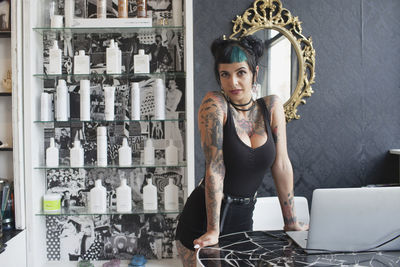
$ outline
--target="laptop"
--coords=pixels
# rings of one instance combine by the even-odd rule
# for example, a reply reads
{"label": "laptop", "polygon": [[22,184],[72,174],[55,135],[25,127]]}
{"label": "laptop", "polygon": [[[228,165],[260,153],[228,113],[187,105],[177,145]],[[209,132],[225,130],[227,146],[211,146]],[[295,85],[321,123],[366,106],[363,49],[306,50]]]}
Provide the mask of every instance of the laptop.
{"label": "laptop", "polygon": [[393,251],[400,250],[400,187],[365,187],[361,188],[349,188],[317,189],[313,191],[309,229],[308,231],[287,231],[286,234],[308,254],[372,251]]}

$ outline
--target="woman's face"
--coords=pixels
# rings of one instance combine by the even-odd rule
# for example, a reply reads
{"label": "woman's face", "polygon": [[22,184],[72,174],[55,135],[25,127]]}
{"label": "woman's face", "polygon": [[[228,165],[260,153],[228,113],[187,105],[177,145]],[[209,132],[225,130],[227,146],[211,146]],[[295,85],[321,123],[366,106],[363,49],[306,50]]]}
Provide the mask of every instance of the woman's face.
{"label": "woman's face", "polygon": [[240,62],[219,64],[219,75],[222,88],[227,96],[235,103],[239,104],[243,103],[247,103],[251,97],[251,90],[253,82],[253,75],[246,61]]}

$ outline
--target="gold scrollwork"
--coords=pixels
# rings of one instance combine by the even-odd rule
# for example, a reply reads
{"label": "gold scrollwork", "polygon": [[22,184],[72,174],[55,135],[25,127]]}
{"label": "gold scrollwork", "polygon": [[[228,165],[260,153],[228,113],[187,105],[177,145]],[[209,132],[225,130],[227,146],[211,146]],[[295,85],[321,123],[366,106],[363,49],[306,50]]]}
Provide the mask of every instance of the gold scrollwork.
{"label": "gold scrollwork", "polygon": [[311,37],[307,38],[302,34],[301,22],[297,17],[293,17],[288,9],[283,8],[280,0],[255,0],[252,7],[248,8],[241,17],[238,15],[233,21],[233,32],[229,38],[232,39],[237,39],[247,35],[251,35],[256,32],[263,29],[272,29],[280,32],[289,39],[295,50],[298,58],[299,66],[298,80],[296,88],[289,99],[284,105],[286,120],[288,122],[294,119],[298,119],[301,117],[297,113],[297,107],[301,104],[306,104],[305,97],[310,97],[314,91],[312,90],[311,86],[315,81],[315,50],[314,50]]}

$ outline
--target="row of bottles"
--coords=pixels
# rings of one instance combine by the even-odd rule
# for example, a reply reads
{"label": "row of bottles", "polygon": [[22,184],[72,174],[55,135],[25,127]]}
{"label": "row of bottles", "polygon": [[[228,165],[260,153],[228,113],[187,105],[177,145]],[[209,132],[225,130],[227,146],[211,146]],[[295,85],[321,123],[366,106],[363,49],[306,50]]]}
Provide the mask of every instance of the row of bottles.
{"label": "row of bottles", "polygon": [[[122,73],[122,53],[118,46],[118,43],[113,40],[115,39],[110,39],[109,45],[106,49],[106,74],[118,74]],[[54,39],[53,45],[49,50],[49,64],[47,70],[47,74],[56,75],[62,75],[62,50],[58,46],[58,41]],[[74,55],[73,66],[73,75],[86,74],[90,74],[90,59],[89,55],[86,55],[84,50],[79,50],[78,55]],[[150,56],[145,54],[145,52],[143,49],[139,49],[138,54],[134,56],[134,73],[141,74],[146,73],[150,73]]]}
{"label": "row of bottles", "polygon": [[[102,184],[101,178],[95,181],[95,186],[90,190],[88,208],[89,212],[94,213],[107,213],[107,194],[106,189]],[[117,212],[132,212],[132,191],[131,187],[127,185],[126,179],[122,177],[120,186],[116,190],[116,208]],[[153,211],[158,210],[157,189],[152,183],[152,178],[146,179],[147,185],[143,187],[143,210],[148,211]],[[164,209],[167,211],[176,211],[179,209],[178,190],[178,186],[174,185],[174,180],[170,178],[169,180],[169,184],[164,187]],[[46,194],[43,198],[43,210],[46,212],[61,212],[61,202],[60,204],[61,196],[58,194]]]}
{"label": "row of bottles", "polygon": [[[65,80],[60,79],[56,88],[55,111],[55,119],[58,121],[68,121],[69,117],[69,103],[70,99],[67,85]],[[154,118],[157,120],[165,120],[165,86],[162,79],[159,78],[155,80],[155,86],[153,91],[155,104],[154,113]],[[91,106],[90,101],[90,80],[80,80],[80,121],[90,121],[90,110]],[[104,113],[106,121],[113,121],[115,117],[115,86],[103,86],[104,92],[104,97],[105,109]],[[141,112],[140,108],[141,100],[139,83],[135,82],[131,82],[131,120],[140,120]],[[53,95],[44,91],[41,95],[41,113],[40,117],[41,121],[50,121],[53,119],[52,108],[52,103]]]}
{"label": "row of bottles", "polygon": [[[97,128],[97,166],[102,167],[107,167],[108,163],[107,160],[107,128],[102,126]],[[79,140],[75,139],[72,147],[70,150],[70,167],[77,168],[84,167],[84,150]],[[127,138],[123,138],[122,146],[118,149],[119,159],[119,166],[124,167],[128,167],[132,165],[132,150],[128,143]],[[55,145],[54,138],[50,138],[50,145],[46,150],[46,166],[51,168],[52,167],[59,167],[59,150]],[[169,140],[168,144],[165,150],[165,158],[167,166],[174,166],[178,165],[178,149],[174,144],[172,140]],[[144,165],[155,165],[155,154],[152,139],[146,139],[144,150]]]}

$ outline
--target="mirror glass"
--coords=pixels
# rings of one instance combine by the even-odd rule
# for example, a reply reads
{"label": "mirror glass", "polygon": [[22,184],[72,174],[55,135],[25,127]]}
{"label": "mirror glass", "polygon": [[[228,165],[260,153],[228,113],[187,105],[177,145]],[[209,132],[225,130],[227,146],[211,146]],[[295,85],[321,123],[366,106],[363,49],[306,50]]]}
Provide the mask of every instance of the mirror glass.
{"label": "mirror glass", "polygon": [[289,39],[283,34],[276,30],[270,29],[261,29],[254,33],[253,34],[263,41],[265,49],[262,57],[259,62],[260,67],[257,80],[261,84],[261,88],[258,93],[258,97],[269,95],[278,95],[285,104],[288,101],[295,90],[298,82],[299,72],[298,58],[295,50]]}

